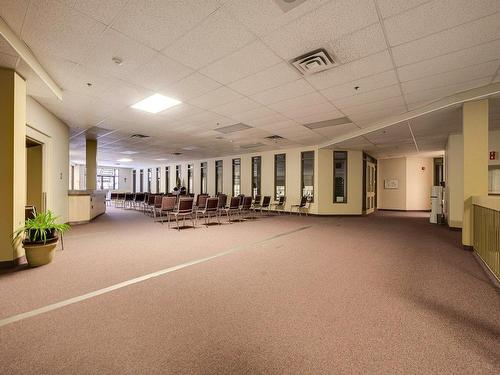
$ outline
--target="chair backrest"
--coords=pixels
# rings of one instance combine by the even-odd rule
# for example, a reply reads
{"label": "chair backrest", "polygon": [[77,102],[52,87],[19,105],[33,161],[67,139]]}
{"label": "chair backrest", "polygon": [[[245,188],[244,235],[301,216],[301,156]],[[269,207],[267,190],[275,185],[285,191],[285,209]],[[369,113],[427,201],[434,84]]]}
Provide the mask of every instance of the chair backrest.
{"label": "chair backrest", "polygon": [[163,196],[162,199],[161,209],[166,211],[170,210],[174,210],[175,208],[177,198],[173,196]]}
{"label": "chair backrest", "polygon": [[252,202],[252,197],[250,196],[245,196],[243,199],[242,208],[243,210],[250,209]]}
{"label": "chair backrest", "polygon": [[237,197],[232,197],[230,203],[230,209],[238,209],[239,207],[240,197],[236,196]]}
{"label": "chair backrest", "polygon": [[135,202],[140,202],[144,201],[144,194],[142,193],[136,193],[135,196]]}
{"label": "chair backrest", "polygon": [[240,194],[239,196],[238,194],[239,201],[239,205],[242,205],[243,204],[243,200],[245,196],[244,194]]}
{"label": "chair backrest", "polygon": [[150,205],[154,205],[155,201],[155,196],[154,194],[150,194],[149,193],[148,198],[147,204]]}
{"label": "chair backrest", "polygon": [[29,205],[25,206],[25,220],[30,219],[34,219],[36,215],[36,207],[32,205]]}
{"label": "chair backrest", "polygon": [[218,195],[219,201],[218,207],[220,208],[224,208],[226,206],[227,200],[227,195],[225,194],[220,194]]}
{"label": "chair backrest", "polygon": [[134,194],[130,193],[126,193],[125,196],[125,200],[128,201],[133,201],[134,199]]}
{"label": "chair backrest", "polygon": [[270,206],[271,196],[264,196],[263,199],[261,207],[265,208]]}
{"label": "chair backrest", "polygon": [[117,193],[111,193],[111,200],[116,200],[118,195]]}
{"label": "chair backrest", "polygon": [[205,208],[206,207],[206,203],[208,198],[208,195],[200,195],[199,194],[198,199],[197,207],[201,208]]}
{"label": "chair backrest", "polygon": [[254,204],[257,205],[259,205],[261,203],[261,199],[262,199],[261,195],[256,195],[254,200]]}
{"label": "chair backrest", "polygon": [[123,193],[118,193],[117,196],[117,200],[123,200],[125,196],[125,194]]}
{"label": "chair backrest", "polygon": [[149,195],[151,194],[147,193],[144,193],[143,196],[144,197],[143,201],[144,203],[148,203],[149,199]]}
{"label": "chair backrest", "polygon": [[283,206],[285,202],[286,197],[284,196],[280,196],[278,202],[277,206],[278,205],[279,206]]}
{"label": "chair backrest", "polygon": [[154,204],[155,208],[161,208],[162,202],[162,198],[164,197],[160,194],[156,194],[154,200]]}
{"label": "chair backrest", "polygon": [[194,199],[192,198],[181,198],[179,199],[178,212],[181,213],[187,213],[192,212]]}
{"label": "chair backrest", "polygon": [[206,202],[206,211],[217,211],[219,202],[219,198],[215,197],[211,197],[213,198],[208,198]]}
{"label": "chair backrest", "polygon": [[307,205],[308,198],[305,196],[304,195],[301,199],[299,207],[305,207],[306,203]]}

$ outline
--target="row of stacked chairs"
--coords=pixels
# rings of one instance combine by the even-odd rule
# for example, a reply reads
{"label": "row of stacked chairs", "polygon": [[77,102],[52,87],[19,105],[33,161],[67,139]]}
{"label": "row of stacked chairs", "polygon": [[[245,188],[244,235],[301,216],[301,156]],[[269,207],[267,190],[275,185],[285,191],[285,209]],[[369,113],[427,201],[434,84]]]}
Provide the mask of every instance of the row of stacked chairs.
{"label": "row of stacked chairs", "polygon": [[193,195],[184,195],[141,193],[111,193],[111,200],[116,207],[139,210],[153,217],[155,221],[166,222],[170,228],[171,217],[175,218],[177,227],[180,231],[179,220],[185,224],[186,219],[191,220],[194,228],[201,218],[205,218],[205,224],[209,225],[212,218],[216,219],[218,224],[221,224],[221,218],[225,216],[228,222],[241,221],[255,218],[257,213],[269,213],[274,212],[280,214],[284,211],[286,197],[282,196],[275,202],[271,203],[271,197],[257,195],[254,200],[251,196],[240,195],[232,197],[228,200],[228,196],[224,194],[218,194],[215,198],[205,194],[198,194],[195,199]]}

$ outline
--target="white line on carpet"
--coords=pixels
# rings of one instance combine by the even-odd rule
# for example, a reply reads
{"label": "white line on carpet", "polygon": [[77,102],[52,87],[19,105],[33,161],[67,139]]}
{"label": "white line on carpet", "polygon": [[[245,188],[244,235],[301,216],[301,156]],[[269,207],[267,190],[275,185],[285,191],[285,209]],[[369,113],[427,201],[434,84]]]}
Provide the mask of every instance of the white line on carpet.
{"label": "white line on carpet", "polygon": [[8,317],[0,320],[0,327],[48,312],[98,296],[107,293],[163,275],[205,262],[249,248],[249,247],[263,243],[310,228],[312,226],[305,226],[290,231],[281,233],[250,244],[243,245],[215,254],[211,256],[195,260],[167,268],[151,273],[125,281],[91,292],[29,311]]}

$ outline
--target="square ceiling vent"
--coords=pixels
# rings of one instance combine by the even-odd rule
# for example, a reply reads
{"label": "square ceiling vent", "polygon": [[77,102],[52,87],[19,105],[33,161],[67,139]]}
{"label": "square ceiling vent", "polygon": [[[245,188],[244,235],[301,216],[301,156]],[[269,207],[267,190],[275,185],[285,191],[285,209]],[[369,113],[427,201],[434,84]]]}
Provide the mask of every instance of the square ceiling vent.
{"label": "square ceiling vent", "polygon": [[275,0],[275,1],[279,7],[284,11],[282,12],[287,12],[295,8],[306,1],[307,0]]}
{"label": "square ceiling vent", "polygon": [[306,54],[300,56],[290,61],[290,62],[301,74],[305,75],[309,75],[321,72],[332,68],[337,65],[333,59],[325,49],[318,49],[313,51]]}

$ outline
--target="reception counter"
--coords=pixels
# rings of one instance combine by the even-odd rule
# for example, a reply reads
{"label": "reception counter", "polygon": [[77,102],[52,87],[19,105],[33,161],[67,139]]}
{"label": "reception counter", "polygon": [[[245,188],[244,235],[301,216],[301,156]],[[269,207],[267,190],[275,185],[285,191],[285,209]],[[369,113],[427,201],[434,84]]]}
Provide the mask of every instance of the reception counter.
{"label": "reception counter", "polygon": [[70,224],[81,224],[89,222],[106,211],[106,199],[107,191],[79,190],[68,190],[69,204],[69,218],[68,220]]}

